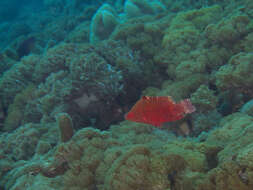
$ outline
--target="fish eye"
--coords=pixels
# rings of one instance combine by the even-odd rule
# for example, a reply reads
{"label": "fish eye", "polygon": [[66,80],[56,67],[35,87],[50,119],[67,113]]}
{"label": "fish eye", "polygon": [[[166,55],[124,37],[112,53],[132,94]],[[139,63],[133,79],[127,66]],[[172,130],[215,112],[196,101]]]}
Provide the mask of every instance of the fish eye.
{"label": "fish eye", "polygon": [[144,100],[148,100],[150,98],[148,96],[144,96],[142,97]]}

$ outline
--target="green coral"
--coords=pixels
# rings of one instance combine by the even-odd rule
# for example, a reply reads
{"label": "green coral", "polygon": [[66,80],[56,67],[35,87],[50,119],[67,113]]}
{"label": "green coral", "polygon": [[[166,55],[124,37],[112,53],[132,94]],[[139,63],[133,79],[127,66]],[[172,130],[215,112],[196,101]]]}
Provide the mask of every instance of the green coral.
{"label": "green coral", "polygon": [[[253,118],[244,114],[238,113],[225,117],[219,124],[220,127],[213,130],[204,142],[199,142],[194,139],[182,139],[170,136],[166,131],[162,131],[155,129],[151,126],[127,122],[123,122],[118,125],[112,126],[110,130],[105,132],[91,128],[80,129],[68,142],[59,144],[57,146],[54,154],[51,153],[46,163],[51,162],[52,156],[56,159],[63,159],[69,166],[66,172],[56,178],[41,178],[42,182],[48,187],[59,189],[92,189],[95,185],[99,190],[132,189],[145,188],[149,190],[180,189],[200,190],[204,189],[211,190],[215,188],[219,190],[238,189],[248,190],[252,189],[252,145],[252,122]],[[30,165],[26,164],[22,170],[13,169],[7,176],[13,179],[8,185],[9,188],[18,186],[17,179],[23,181],[26,175],[25,171],[29,172],[38,169],[38,164],[35,162]],[[36,184],[34,181],[29,184],[34,188]],[[58,184],[59,180],[64,182],[64,188],[60,182]]]}
{"label": "green coral", "polygon": [[238,90],[245,93],[252,93],[253,74],[252,76],[253,69],[252,65],[253,61],[253,54],[251,53],[245,53],[241,52],[243,53],[237,53],[239,54],[233,56],[226,65],[222,66],[217,72],[215,76],[216,76],[216,84],[220,89],[225,90],[233,89],[234,90]]}
{"label": "green coral", "polygon": [[196,46],[197,43],[199,39],[200,31],[202,31],[210,22],[214,22],[216,20],[220,17],[221,7],[219,6],[211,6],[213,7],[204,8],[197,10],[190,11],[178,14],[172,21],[168,29],[167,29],[163,39],[163,46],[170,49],[177,48],[182,48],[183,51],[182,45],[185,49],[188,46]]}
{"label": "green coral", "polygon": [[124,24],[120,24],[115,30],[112,35],[111,38],[115,40],[123,40],[129,47],[135,51],[139,51],[141,56],[146,59],[152,59],[160,49],[162,39],[162,35],[163,31],[161,27],[162,27],[163,23],[160,22],[155,20],[151,17],[140,17],[142,18],[137,18],[126,21]]}
{"label": "green coral", "polygon": [[196,109],[202,112],[205,111],[209,111],[214,109],[216,108],[218,103],[218,99],[217,96],[214,95],[214,91],[210,90],[207,85],[201,85],[191,96],[191,102],[194,103],[192,104],[198,108]]}
{"label": "green coral", "polygon": [[159,96],[171,96],[177,101],[179,101],[190,96],[190,94],[194,92],[204,81],[207,81],[207,79],[205,75],[201,74],[192,74],[194,75],[184,78],[186,79],[176,81],[174,82],[170,81],[166,81],[163,83],[161,91],[156,94]]}
{"label": "green coral", "polygon": [[5,120],[3,130],[7,131],[11,131],[17,128],[21,125],[28,121],[29,121],[30,118],[29,117],[25,117],[25,111],[28,111],[25,109],[25,105],[36,97],[34,93],[35,87],[35,86],[31,84],[31,85],[28,86],[23,90],[15,96],[14,101],[9,107],[7,116]]}
{"label": "green coral", "polygon": [[[206,62],[207,62],[205,57],[200,55],[200,51],[197,56],[195,55],[195,58],[192,58],[192,60],[187,60],[183,61],[176,66],[175,70],[175,74],[176,78],[180,80],[181,79],[185,79],[183,78],[189,77],[194,74],[201,73],[205,73],[206,67]],[[168,74],[170,74],[171,70],[168,70]],[[195,53],[196,54],[196,51]]]}
{"label": "green coral", "polygon": [[100,7],[94,15],[91,22],[90,37],[90,42],[93,43],[97,42],[98,41],[107,39],[113,31],[118,23],[119,22],[117,17],[118,17],[116,12],[113,7],[106,3]]}
{"label": "green coral", "polygon": [[233,44],[238,41],[243,37],[247,35],[251,30],[251,33],[253,29],[253,25],[252,22],[248,16],[243,14],[238,14],[240,15],[234,15],[231,17],[222,19],[218,24],[211,24],[206,27],[205,31],[207,39],[212,43],[224,43],[232,45]]}
{"label": "green coral", "polygon": [[39,56],[37,55],[29,55],[21,59],[21,61],[13,65],[10,70],[6,71],[2,77],[0,79],[0,91],[1,103],[2,101],[4,107],[8,107],[10,105],[9,104],[13,103],[15,96],[19,93],[30,84],[34,83],[34,79],[32,76],[34,72],[35,66],[39,61]]}

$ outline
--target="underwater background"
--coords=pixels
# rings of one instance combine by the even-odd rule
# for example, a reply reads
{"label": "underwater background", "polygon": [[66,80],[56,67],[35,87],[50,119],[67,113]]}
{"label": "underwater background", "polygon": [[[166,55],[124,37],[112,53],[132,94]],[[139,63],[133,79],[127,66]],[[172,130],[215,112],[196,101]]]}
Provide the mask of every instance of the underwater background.
{"label": "underwater background", "polygon": [[[231,190],[253,190],[253,0],[89,0],[0,0],[0,190]],[[160,128],[145,124],[126,121],[123,117],[142,96],[170,96],[177,102],[189,98],[197,110],[178,121],[166,123]]]}

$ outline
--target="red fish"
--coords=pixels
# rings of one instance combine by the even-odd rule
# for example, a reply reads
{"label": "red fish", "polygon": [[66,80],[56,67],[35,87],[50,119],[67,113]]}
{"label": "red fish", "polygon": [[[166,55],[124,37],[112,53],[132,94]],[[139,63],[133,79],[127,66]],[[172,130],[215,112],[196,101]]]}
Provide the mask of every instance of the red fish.
{"label": "red fish", "polygon": [[183,100],[178,103],[175,103],[170,96],[153,97],[151,96],[143,96],[131,109],[126,115],[125,118],[127,120],[143,123],[150,124],[157,127],[161,127],[162,123],[174,121],[182,119],[185,115],[193,112],[196,110],[194,106],[191,103],[189,99],[187,99]]}

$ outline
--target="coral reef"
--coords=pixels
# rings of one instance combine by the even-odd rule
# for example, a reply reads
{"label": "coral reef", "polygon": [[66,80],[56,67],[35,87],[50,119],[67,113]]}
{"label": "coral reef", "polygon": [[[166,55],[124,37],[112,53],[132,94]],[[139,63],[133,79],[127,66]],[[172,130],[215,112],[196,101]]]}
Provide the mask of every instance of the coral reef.
{"label": "coral reef", "polygon": [[201,113],[202,112],[213,110],[217,107],[218,102],[218,98],[214,95],[214,91],[210,90],[207,86],[203,85],[201,85],[191,96],[191,101]]}
{"label": "coral reef", "polygon": [[[12,130],[20,125],[30,121],[36,123],[41,122],[53,121],[58,113],[67,112],[74,118],[73,122],[79,126],[82,122],[85,126],[92,124],[101,128],[107,128],[109,124],[123,117],[122,109],[129,102],[117,102],[116,97],[122,98],[133,95],[134,100],[138,94],[134,94],[142,89],[141,85],[145,84],[146,78],[141,81],[138,81],[143,73],[151,69],[145,67],[140,58],[138,53],[134,53],[131,49],[127,47],[122,43],[114,41],[108,41],[99,45],[63,43],[48,49],[44,55],[32,55],[24,57],[15,67],[4,74],[0,81],[1,90],[0,91],[3,107],[8,108],[8,115],[5,121],[5,130]],[[13,89],[7,87],[21,83],[18,88]],[[95,120],[95,123],[91,123],[91,119]],[[31,82],[30,78],[34,79]]]}
{"label": "coral reef", "polygon": [[[252,90],[253,78],[252,74],[253,54],[253,0],[228,1],[206,0],[197,1],[187,0],[96,0],[55,1],[49,0],[29,4],[27,0],[17,9],[16,0],[3,0],[0,4],[1,20],[6,19],[0,25],[0,185],[0,189],[9,190],[27,189],[80,190],[134,190],[138,189],[157,190],[253,190],[253,168],[252,153],[253,126]],[[141,95],[158,96],[171,96],[177,102],[187,97],[197,109],[179,121],[165,123],[161,128],[134,122],[124,121],[124,116]],[[9,17],[5,10],[1,11],[1,4],[15,14]]]}
{"label": "coral reef", "polygon": [[251,90],[252,88],[252,73],[251,75],[252,68],[253,54],[251,53],[245,53],[241,52],[233,56],[226,65],[223,66],[217,71],[216,76],[217,80],[216,81],[217,87],[223,89],[232,89],[240,91],[246,94],[252,94]]}
{"label": "coral reef", "polygon": [[11,159],[14,161],[19,160],[27,160],[31,158],[34,155],[37,143],[38,143],[40,134],[39,131],[32,127],[33,124],[28,124],[26,125],[18,128],[15,132],[16,133],[6,135],[2,134],[1,135],[1,153],[11,155]]}
{"label": "coral reef", "polygon": [[246,15],[240,14],[242,15],[235,15],[228,19],[224,19],[222,20],[217,24],[209,24],[205,32],[208,40],[212,43],[222,43],[223,45],[227,45],[229,46],[235,43],[243,37],[247,35],[253,29],[252,22],[251,22],[249,17]]}
{"label": "coral reef", "polygon": [[107,39],[109,36],[113,31],[119,21],[118,20],[116,12],[113,7],[112,8],[109,4],[105,4],[99,8],[96,13],[93,17],[91,22],[90,37],[90,42],[94,43],[94,42],[102,40]]}
{"label": "coral reef", "polygon": [[251,100],[247,102],[240,108],[240,112],[245,113],[251,116],[253,116],[252,113],[253,115],[253,109],[252,111],[253,107],[253,101]]}
{"label": "coral reef", "polygon": [[142,16],[148,14],[156,14],[164,12],[166,9],[166,7],[158,0],[153,0],[149,1],[145,0],[139,1],[141,0],[126,0],[124,6],[124,13],[125,13],[127,18],[132,18]]}
{"label": "coral reef", "polygon": [[[204,142],[198,142],[191,140],[176,139],[167,132],[160,133],[153,128],[149,126],[124,122],[119,125],[113,126],[108,132],[104,132],[91,128],[87,128],[80,130],[66,143],[59,144],[55,150],[55,155],[50,155],[60,163],[62,161],[69,166],[63,172],[57,171],[57,179],[53,174],[48,175],[47,172],[53,172],[52,165],[48,171],[45,165],[38,163],[35,158],[30,164],[26,163],[21,171],[14,170],[7,175],[10,177],[24,181],[27,172],[34,173],[30,178],[40,178],[42,184],[49,188],[64,189],[80,189],[84,188],[91,189],[95,187],[102,190],[107,189],[134,189],[142,187],[149,189],[166,189],[170,188],[179,189],[208,189],[232,189],[241,188],[248,189],[252,188],[252,178],[250,174],[251,160],[251,150],[252,144],[250,140],[252,136],[252,117],[240,113],[236,113],[226,117],[219,123],[220,127],[213,130]],[[14,181],[7,186],[14,188],[20,182]],[[31,181],[29,185],[30,188],[35,187],[36,183]],[[64,185],[62,188],[59,180],[63,181]]]}
{"label": "coral reef", "polygon": [[[22,60],[11,67],[12,69],[6,71],[0,79],[0,91],[1,101],[3,105],[3,107],[7,108],[9,104],[12,103],[16,95],[24,89],[25,87],[34,82],[32,76],[33,73],[35,68],[36,63],[39,61],[39,56],[35,55],[31,55],[24,57]],[[16,86],[13,89],[12,86]]]}
{"label": "coral reef", "polygon": [[[3,130],[6,131],[10,131],[15,129],[21,125],[30,121],[34,121],[36,120],[35,115],[36,117],[36,113],[31,113],[35,110],[31,108],[30,112],[30,114],[24,106],[26,104],[36,98],[34,93],[35,87],[31,84],[32,85],[28,85],[26,88],[16,95],[13,102],[8,108],[7,116],[4,122],[4,126]],[[33,115],[34,117],[31,116]]]}

